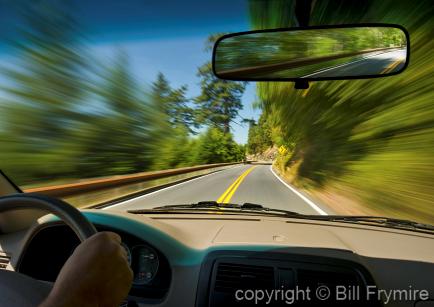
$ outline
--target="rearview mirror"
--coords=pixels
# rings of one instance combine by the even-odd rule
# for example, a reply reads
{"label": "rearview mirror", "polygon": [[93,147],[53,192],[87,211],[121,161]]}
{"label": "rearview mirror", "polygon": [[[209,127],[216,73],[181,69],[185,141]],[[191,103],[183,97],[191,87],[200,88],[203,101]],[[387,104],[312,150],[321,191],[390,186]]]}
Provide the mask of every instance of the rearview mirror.
{"label": "rearview mirror", "polygon": [[217,77],[230,80],[255,81],[275,81],[286,80],[290,81],[307,80],[351,79],[380,77],[400,73],[407,67],[409,56],[409,37],[407,32],[403,27],[396,25],[372,24],[332,26],[251,31],[226,35],[218,39],[213,49],[213,69]]}

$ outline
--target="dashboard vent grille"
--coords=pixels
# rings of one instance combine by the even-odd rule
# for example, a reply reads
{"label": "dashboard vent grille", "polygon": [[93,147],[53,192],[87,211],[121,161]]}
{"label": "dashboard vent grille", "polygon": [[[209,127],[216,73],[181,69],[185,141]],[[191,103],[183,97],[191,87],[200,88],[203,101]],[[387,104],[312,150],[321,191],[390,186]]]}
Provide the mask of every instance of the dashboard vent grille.
{"label": "dashboard vent grille", "polygon": [[0,252],[0,269],[5,270],[10,261],[10,256],[4,253]]}
{"label": "dashboard vent grille", "polygon": [[217,270],[215,284],[215,291],[230,293],[240,289],[273,289],[275,284],[274,277],[274,267],[237,264],[231,263],[219,263]]}

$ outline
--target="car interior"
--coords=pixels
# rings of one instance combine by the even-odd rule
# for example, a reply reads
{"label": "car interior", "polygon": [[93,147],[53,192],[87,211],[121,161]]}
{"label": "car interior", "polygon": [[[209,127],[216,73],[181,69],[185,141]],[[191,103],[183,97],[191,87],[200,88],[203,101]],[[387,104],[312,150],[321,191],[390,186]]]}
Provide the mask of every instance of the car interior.
{"label": "car interior", "polygon": [[[376,217],[301,214],[268,209],[249,204],[239,207],[228,204],[205,203],[166,210],[171,208],[122,210],[115,205],[78,209],[60,198],[36,193],[23,192],[5,173],[0,172],[0,306],[38,306],[50,292],[62,267],[80,243],[100,231],[111,231],[120,234],[134,277],[131,289],[121,306],[211,306],[392,306],[425,307],[434,306],[434,227],[427,224]],[[308,27],[309,7],[297,1],[299,26],[225,34],[215,41],[212,57],[213,71],[217,77],[227,80],[273,82],[285,83],[300,90],[306,90],[317,81],[362,79],[382,77],[392,78],[410,65],[410,36],[404,27],[394,24],[354,24]],[[371,47],[365,60],[366,70],[359,68],[357,76],[345,67],[330,70],[318,66],[321,61],[336,61],[340,59],[333,52],[318,59],[299,59],[294,52],[292,59],[282,61],[279,54],[272,55],[272,44],[285,42],[282,35],[292,38],[296,43],[309,37],[327,38],[341,35],[347,39],[367,32],[366,28],[374,28],[376,35],[385,29],[394,35],[395,42]],[[398,64],[388,69],[372,69],[376,65],[381,65],[385,52],[401,58]],[[357,56],[368,51],[345,51],[346,56]]]}
{"label": "car interior", "polygon": [[[126,306],[179,306],[180,301],[186,306],[252,305],[253,301],[234,301],[234,291],[241,289],[304,289],[326,285],[331,289],[342,286],[352,289],[346,295],[360,297],[350,304],[364,306],[381,306],[383,297],[376,290],[389,291],[398,289],[434,291],[432,280],[434,273],[434,249],[432,232],[386,228],[373,225],[363,225],[286,217],[269,217],[252,213],[240,215],[225,213],[216,215],[202,214],[175,214],[124,212],[114,210],[78,210],[58,200],[43,196],[21,193],[3,197],[0,201],[1,215],[1,280],[2,305],[34,306],[46,296],[64,263],[83,239],[96,231],[113,231],[119,234],[128,252],[130,263],[134,273],[134,281],[129,295],[125,302]],[[284,300],[295,305],[348,306],[348,301],[331,300],[323,301],[314,297],[310,300],[297,299],[287,295]],[[425,306],[413,302],[418,293],[412,294],[403,306]],[[47,210],[43,203],[53,204],[50,211],[62,219],[46,214],[38,208]],[[2,188],[9,191],[15,188],[4,179]]]}

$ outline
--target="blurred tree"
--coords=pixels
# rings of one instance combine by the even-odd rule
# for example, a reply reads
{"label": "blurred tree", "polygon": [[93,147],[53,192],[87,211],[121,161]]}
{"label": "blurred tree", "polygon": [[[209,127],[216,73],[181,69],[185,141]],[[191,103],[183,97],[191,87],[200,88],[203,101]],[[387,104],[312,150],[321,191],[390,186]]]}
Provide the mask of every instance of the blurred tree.
{"label": "blurred tree", "polygon": [[242,95],[245,89],[245,84],[242,82],[229,81],[220,79],[215,76],[212,70],[212,66],[210,61],[199,68],[197,75],[201,78],[201,94],[194,100],[198,106],[197,119],[199,124],[206,124],[218,127],[225,133],[229,133],[231,123],[238,115],[239,110],[241,110],[243,106],[241,100]]}
{"label": "blurred tree", "polygon": [[[198,137],[192,136],[197,125],[196,112],[203,114],[203,108],[193,109],[186,97],[187,87],[172,88],[163,74],[159,74],[151,87],[140,88],[131,72],[127,54],[120,50],[113,61],[107,62],[92,59],[85,51],[85,46],[80,34],[80,26],[70,13],[75,11],[70,1],[54,0],[45,0],[30,3],[20,12],[24,17],[20,37],[14,42],[19,66],[2,72],[9,78],[8,86],[2,87],[11,101],[2,101],[0,115],[2,122],[0,129],[0,167],[8,173],[20,184],[36,184],[44,185],[46,181],[104,176],[191,165],[201,163],[243,160],[244,149],[235,143],[229,131],[229,121],[233,119],[241,105],[240,97],[244,89],[243,85],[232,87],[228,84],[217,86],[219,93],[217,99],[224,116],[216,122],[220,128],[205,132]],[[223,133],[221,127],[226,127],[227,133]],[[207,77],[213,76],[210,70]]]}
{"label": "blurred tree", "polygon": [[47,1],[28,2],[25,7],[21,7],[23,19],[20,31],[20,38],[12,43],[20,62],[17,69],[9,69],[4,71],[5,76],[9,78],[10,85],[2,88],[12,100],[3,104],[2,113],[5,118],[3,138],[1,142],[2,154],[7,158],[14,157],[13,161],[8,162],[1,166],[7,171],[12,168],[20,183],[30,169],[33,176],[39,179],[58,176],[72,171],[69,152],[65,150],[72,127],[79,121],[86,120],[86,116],[79,110],[79,102],[84,94],[85,85],[84,72],[87,68],[80,42],[79,27],[70,12],[74,11],[70,1]]}
{"label": "blurred tree", "polygon": [[188,166],[197,164],[197,161],[194,160],[195,150],[195,144],[194,139],[191,138],[187,129],[183,126],[179,126],[175,128],[172,128],[169,134],[165,137],[165,141],[160,143],[160,146],[155,157],[154,164],[154,169],[167,169]]}
{"label": "blurred tree", "polygon": [[260,154],[273,145],[273,142],[271,132],[271,128],[269,124],[266,120],[266,116],[263,112],[260,117],[257,124],[254,120],[249,122],[248,141],[247,146],[247,150],[249,154]]}
{"label": "blurred tree", "polygon": [[[258,83],[258,94],[274,135],[276,131],[285,143],[294,144],[291,154],[283,169],[297,165],[295,170],[287,170],[295,174],[295,182],[316,189],[334,189],[343,195],[362,203],[363,207],[373,209],[376,214],[432,222],[434,218],[432,207],[434,203],[434,190],[425,183],[433,181],[434,117],[432,82],[433,71],[432,50],[434,46],[432,35],[434,7],[430,1],[419,1],[417,6],[405,1],[371,1],[319,0],[313,2],[310,25],[328,25],[348,23],[380,22],[401,24],[409,31],[411,39],[411,61],[406,71],[399,75],[388,78],[364,80],[325,81],[311,84],[309,89],[304,91],[294,90],[293,84],[275,83]],[[285,11],[274,9],[262,10],[262,6],[268,6],[267,1],[252,1],[251,12],[253,27],[259,28],[295,26],[293,22],[283,18],[290,10]],[[393,38],[394,33],[391,31],[378,36],[388,46],[392,44],[402,44],[402,38]],[[365,46],[365,42],[357,40],[354,46]],[[375,39],[367,44],[378,44]],[[291,2],[275,0],[274,2]]]}
{"label": "blurred tree", "polygon": [[159,107],[160,110],[167,115],[172,127],[179,127],[181,126],[187,129],[190,133],[194,133],[193,129],[196,125],[194,115],[194,110],[188,106],[188,100],[186,97],[186,93],[188,89],[186,85],[180,87],[175,89],[171,88],[167,78],[162,73],[158,73],[156,81],[152,84],[152,98]]}
{"label": "blurred tree", "polygon": [[81,123],[77,128],[76,135],[80,148],[79,153],[81,157],[76,166],[94,176],[99,175],[119,174],[143,171],[149,169],[152,161],[152,153],[154,149],[155,138],[153,134],[156,129],[156,123],[153,119],[155,110],[151,111],[149,100],[140,93],[138,86],[129,69],[128,58],[124,51],[119,51],[115,61],[105,68],[104,77],[99,86],[96,94],[101,102],[100,112],[92,113],[89,121]]}
{"label": "blurred tree", "polygon": [[173,89],[164,75],[159,73],[156,80],[152,84],[150,97],[153,111],[154,112],[153,119],[155,129],[153,133],[153,142],[155,143],[154,154],[153,169],[162,169],[188,165],[191,159],[188,155],[188,145],[191,137],[188,135],[193,133],[194,119],[193,110],[187,104],[185,93],[188,87],[184,86],[178,89]]}
{"label": "blurred tree", "polygon": [[198,142],[196,146],[195,157],[194,159],[200,164],[217,163],[238,161],[242,161],[245,155],[244,148],[236,143],[233,139],[231,133],[224,133],[221,129],[214,127],[210,127],[205,133],[200,136]]}
{"label": "blurred tree", "polygon": [[[221,128],[224,133],[230,133],[230,127],[231,123],[238,115],[239,110],[243,107],[241,99],[245,89],[245,83],[223,80],[216,77],[213,72],[211,62],[207,62],[198,69],[197,76],[201,78],[201,94],[194,99],[198,107],[196,114],[197,123],[200,125],[206,124]],[[216,40],[225,33],[218,33],[216,34],[210,35],[205,43],[205,50],[210,51]]]}

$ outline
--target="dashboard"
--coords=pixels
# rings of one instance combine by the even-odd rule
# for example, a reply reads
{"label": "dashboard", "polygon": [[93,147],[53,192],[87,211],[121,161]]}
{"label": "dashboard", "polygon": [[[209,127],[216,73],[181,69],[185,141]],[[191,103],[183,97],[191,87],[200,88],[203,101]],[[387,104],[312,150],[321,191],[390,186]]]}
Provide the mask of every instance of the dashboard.
{"label": "dashboard", "polygon": [[[314,287],[321,285],[335,286],[340,283],[350,287],[364,287],[371,285],[385,290],[404,289],[410,285],[414,288],[429,290],[430,295],[434,296],[434,237],[431,235],[399,230],[349,224],[272,217],[194,214],[171,215],[163,214],[135,214],[105,210],[83,210],[86,217],[93,222],[99,231],[109,230],[119,234],[130,259],[130,264],[134,273],[134,283],[127,299],[129,306],[243,306],[252,302],[234,302],[234,290],[287,289]],[[21,238],[22,245],[8,245],[5,237],[0,236],[0,246],[11,255],[11,265],[19,272],[40,280],[54,281],[61,268],[79,242],[72,230],[48,216],[38,219],[38,224],[28,230]],[[332,303],[315,301],[308,306],[349,306],[348,302]],[[375,300],[368,302],[351,302],[351,306],[382,306],[381,301]],[[416,306],[411,302],[401,302],[398,306]],[[296,306],[307,305],[299,302]]]}

